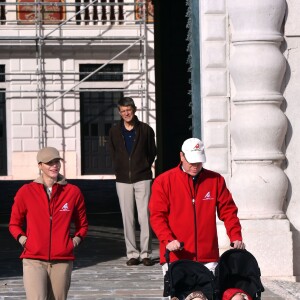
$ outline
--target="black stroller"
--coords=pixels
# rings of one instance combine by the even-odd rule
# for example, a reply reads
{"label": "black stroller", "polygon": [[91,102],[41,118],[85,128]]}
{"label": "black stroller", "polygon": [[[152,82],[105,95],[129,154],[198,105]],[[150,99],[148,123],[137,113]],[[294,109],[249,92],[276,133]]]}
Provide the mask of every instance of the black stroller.
{"label": "black stroller", "polygon": [[224,291],[230,288],[237,288],[241,289],[251,296],[253,300],[261,300],[261,293],[265,291],[260,279],[261,273],[257,262],[254,256],[246,250],[230,249],[222,254],[215,271],[215,275],[207,268],[202,264],[198,262],[187,260],[179,260],[169,264],[169,254],[168,249],[165,255],[168,266],[168,270],[164,278],[164,297],[176,297],[181,300],[185,299],[190,292],[200,291],[205,295],[208,300],[221,300]]}
{"label": "black stroller", "polygon": [[201,263],[189,260],[179,260],[169,264],[169,251],[167,250],[165,254],[167,265],[168,263],[168,270],[164,277],[164,289],[163,296],[165,297],[169,296],[171,297],[176,297],[180,300],[184,300],[191,293],[197,291],[201,291],[205,295],[208,300],[212,300],[217,299],[217,292],[215,286],[215,277],[213,273]]}
{"label": "black stroller", "polygon": [[236,288],[240,289],[244,291],[251,296],[253,300],[261,300],[261,294],[264,290],[260,277],[261,277],[261,273],[257,261],[253,255],[246,250],[234,249],[230,249],[222,254],[219,261],[218,265],[215,270],[216,284],[220,300],[222,296],[225,291],[230,288]]}

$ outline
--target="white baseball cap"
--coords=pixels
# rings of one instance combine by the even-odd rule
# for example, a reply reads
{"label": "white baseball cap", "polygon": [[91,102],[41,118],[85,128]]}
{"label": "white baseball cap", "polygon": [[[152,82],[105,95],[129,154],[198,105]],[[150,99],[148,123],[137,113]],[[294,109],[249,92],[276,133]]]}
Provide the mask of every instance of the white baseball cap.
{"label": "white baseball cap", "polygon": [[202,141],[200,139],[196,138],[190,138],[186,140],[185,140],[182,146],[182,149],[181,149],[185,156],[186,160],[190,163],[200,163],[200,162],[204,163],[206,162],[206,158],[204,150],[204,145]]}

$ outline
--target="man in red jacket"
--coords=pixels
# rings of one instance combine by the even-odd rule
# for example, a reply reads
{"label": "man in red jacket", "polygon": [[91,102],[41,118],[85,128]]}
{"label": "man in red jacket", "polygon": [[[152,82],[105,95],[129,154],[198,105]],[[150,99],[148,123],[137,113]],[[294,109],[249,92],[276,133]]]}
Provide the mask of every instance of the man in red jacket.
{"label": "man in red jacket", "polygon": [[[79,188],[67,182],[63,176],[59,173],[61,166],[61,158],[58,150],[52,147],[47,147],[40,150],[37,154],[38,167],[41,174],[37,179],[30,183],[24,185],[17,191],[12,208],[9,229],[13,237],[21,244],[24,249],[21,255],[23,262],[23,278],[27,299],[41,299],[62,300],[66,299],[71,281],[71,275],[74,257],[74,250],[87,234],[88,225],[84,200],[83,196]],[[75,225],[74,232],[70,233],[70,226],[73,221]],[[23,229],[26,223],[26,230]]]}
{"label": "man in red jacket", "polygon": [[[229,191],[226,186],[224,178],[220,174],[203,168],[202,165],[206,160],[203,142],[196,138],[190,138],[183,143],[180,155],[180,159],[181,163],[176,167],[162,174],[155,179],[152,188],[152,192],[149,204],[151,226],[160,242],[160,262],[163,266],[163,270],[166,270],[165,258],[164,255],[167,248],[170,252],[170,262],[182,259],[188,259],[204,263],[209,269],[213,271],[217,264],[219,257],[219,253],[216,220],[216,214],[224,223],[230,240],[234,248],[242,249],[246,248],[242,240],[241,227],[237,214],[237,208]],[[181,248],[181,242],[185,244]]]}

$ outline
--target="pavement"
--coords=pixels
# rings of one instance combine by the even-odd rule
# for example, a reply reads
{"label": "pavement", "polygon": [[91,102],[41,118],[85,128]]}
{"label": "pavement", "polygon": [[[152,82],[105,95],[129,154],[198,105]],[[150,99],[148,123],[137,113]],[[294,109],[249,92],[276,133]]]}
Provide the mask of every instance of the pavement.
{"label": "pavement", "polygon": [[[87,238],[76,250],[76,259],[72,276],[72,282],[67,300],[126,299],[146,300],[159,299],[169,299],[163,297],[163,279],[161,267],[158,261],[158,242],[156,238],[153,239],[153,258],[155,262],[154,266],[148,267],[141,265],[130,267],[126,265],[125,248],[122,225],[121,214],[115,203],[105,204],[106,210],[99,210],[95,204],[87,206],[94,208],[88,211],[89,229]],[[22,266],[19,257],[22,250],[18,244],[10,235],[8,231],[8,223],[9,213],[3,210],[3,201],[0,213],[0,239],[1,243],[0,252],[0,300],[26,300],[22,279]],[[272,280],[262,277],[262,282],[266,290],[262,294],[262,300],[300,299],[300,283],[284,281]],[[103,196],[115,198],[114,192],[107,189]]]}
{"label": "pavement", "polygon": [[[161,268],[158,262],[158,242],[155,238],[153,241],[153,257],[156,262],[154,266],[148,267],[142,265],[127,267],[126,262],[124,241],[122,228],[118,227],[110,227],[99,225],[90,225],[88,236],[85,241],[77,250],[72,277],[72,282],[68,298],[69,300],[122,299],[137,299],[141,300],[162,299],[169,299],[162,297],[163,285],[163,280]],[[0,300],[26,300],[22,279],[22,269],[21,262],[18,258],[21,252],[21,248],[9,234],[7,225],[0,225],[1,248],[0,253]],[[263,284],[266,290],[262,294],[262,300],[300,299],[300,283],[279,281],[272,281],[262,278]],[[99,218],[112,218],[117,217],[114,215],[107,215],[103,216],[99,215]]]}

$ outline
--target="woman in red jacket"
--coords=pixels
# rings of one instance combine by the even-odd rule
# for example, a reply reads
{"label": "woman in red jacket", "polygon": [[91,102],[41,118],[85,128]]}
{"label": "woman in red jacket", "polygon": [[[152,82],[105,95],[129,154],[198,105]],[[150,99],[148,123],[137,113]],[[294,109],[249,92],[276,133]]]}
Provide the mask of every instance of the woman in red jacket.
{"label": "woman in red jacket", "polygon": [[[216,213],[221,221],[223,221],[226,228],[227,234],[234,248],[243,249],[245,246],[242,240],[241,227],[237,214],[237,208],[229,191],[226,186],[224,178],[218,173],[202,168],[202,164],[206,161],[203,142],[196,138],[190,138],[183,143],[180,155],[180,165],[162,174],[155,179],[152,188],[152,192],[149,205],[151,226],[160,242],[160,261],[163,266],[164,271],[166,267],[164,254],[167,248],[170,252],[170,262],[181,259],[187,259],[201,262],[205,264],[209,269],[214,270],[219,258],[219,252],[216,221]],[[185,244],[181,248],[181,242]]]}
{"label": "woman in red jacket", "polygon": [[[52,147],[47,147],[40,150],[37,155],[38,167],[41,173],[40,177],[30,183],[24,185],[17,191],[12,208],[9,229],[14,238],[22,245],[24,249],[21,255],[23,262],[23,278],[27,299],[46,299],[65,300],[71,283],[71,275],[74,257],[74,248],[78,246],[87,233],[88,225],[84,200],[83,196],[79,188],[67,182],[63,176],[59,173],[61,166],[61,158],[58,150]],[[70,233],[70,226],[73,221],[75,226],[74,232]],[[26,230],[23,229],[26,223]]]}

